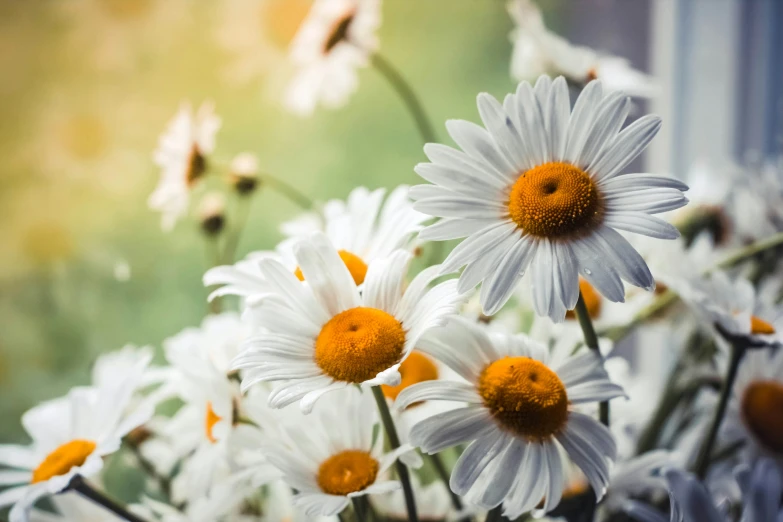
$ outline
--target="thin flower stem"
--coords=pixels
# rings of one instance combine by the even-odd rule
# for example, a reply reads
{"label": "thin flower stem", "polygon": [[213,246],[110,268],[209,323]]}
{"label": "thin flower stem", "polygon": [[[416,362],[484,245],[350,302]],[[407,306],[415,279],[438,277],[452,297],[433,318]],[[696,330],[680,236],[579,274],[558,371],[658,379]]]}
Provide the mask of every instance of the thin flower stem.
{"label": "thin flower stem", "polygon": [[246,225],[250,208],[250,199],[246,196],[239,195],[237,202],[235,220],[235,224],[230,230],[225,242],[222,259],[222,264],[233,264],[235,260],[237,248],[243,231]]}
{"label": "thin flower stem", "polygon": [[372,55],[371,62],[374,68],[389,82],[392,87],[398,94],[404,103],[414,119],[419,132],[424,143],[432,143],[436,142],[436,137],[431,122],[414,90],[399,72],[387,59],[377,53]]}
{"label": "thin flower stem", "polygon": [[[221,264],[221,258],[218,237],[204,236],[205,242],[207,265],[210,268],[218,266]],[[222,309],[222,301],[220,297],[217,297],[208,303],[209,314],[219,314]]]}
{"label": "thin flower stem", "polygon": [[262,187],[265,185],[279,193],[304,210],[309,210],[313,208],[314,202],[307,196],[291,185],[279,179],[268,174],[260,173],[259,178],[262,183]]}
{"label": "thin flower stem", "polygon": [[488,512],[484,522],[498,522],[503,519],[502,512],[502,503]]}
{"label": "thin flower stem", "polygon": [[155,468],[154,464],[143,456],[138,445],[133,443],[128,442],[127,446],[134,456],[142,470],[157,482],[162,493],[167,501],[171,498],[171,481],[169,477],[159,474]]}
{"label": "thin flower stem", "polygon": [[[460,497],[450,489],[450,476],[448,471],[439,454],[433,454],[429,456],[435,470],[440,479],[441,479],[450,495],[452,505],[457,512],[462,511],[463,507]],[[466,520],[465,518],[460,520]]]}
{"label": "thin flower stem", "polygon": [[727,375],[723,385],[719,401],[714,413],[712,421],[706,436],[701,447],[694,467],[695,473],[700,479],[704,479],[709,466],[713,447],[727,407],[740,364],[748,347],[735,338],[731,344],[729,367],[728,366]]}
{"label": "thin flower stem", "polygon": [[367,518],[366,507],[362,501],[363,497],[353,497],[352,502],[354,510],[355,517],[357,522],[366,522]]}
{"label": "thin flower stem", "polygon": [[740,250],[729,256],[717,264],[715,268],[729,268],[757,254],[778,246],[783,245],[783,232],[782,232],[760,241],[758,241]]}
{"label": "thin flower stem", "polygon": [[[392,449],[394,450],[400,447],[400,441],[384,395],[380,386],[372,386],[372,392],[376,402],[383,425]],[[416,506],[408,469],[398,458],[395,464],[403,489],[408,515],[409,522],[418,522]]]}
{"label": "thin flower stem", "polygon": [[123,506],[90,486],[80,475],[76,475],[71,480],[67,489],[73,490],[97,504],[98,504],[129,522],[145,522],[143,519],[130,512]]}
{"label": "thin flower stem", "polygon": [[[581,292],[580,290],[579,296],[575,310],[580,326],[582,330],[586,346],[590,349],[593,350],[600,356],[600,350],[596,333]],[[599,408],[599,416],[600,420],[605,426],[609,426],[610,418],[609,404],[608,401],[601,401]]]}

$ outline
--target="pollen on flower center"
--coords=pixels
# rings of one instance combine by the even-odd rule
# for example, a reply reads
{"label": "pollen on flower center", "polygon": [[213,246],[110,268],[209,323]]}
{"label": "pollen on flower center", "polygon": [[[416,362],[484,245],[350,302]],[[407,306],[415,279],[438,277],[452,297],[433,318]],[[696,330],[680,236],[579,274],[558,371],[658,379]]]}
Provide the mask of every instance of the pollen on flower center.
{"label": "pollen on flower center", "polygon": [[489,364],[480,374],[477,386],[484,403],[501,427],[515,434],[534,441],[542,441],[558,433],[566,423],[568,414],[568,400],[565,387],[559,377],[543,363],[527,357],[505,357]]}
{"label": "pollen on flower center", "polygon": [[521,174],[512,187],[508,204],[510,218],[524,231],[535,236],[555,239],[578,236],[593,229],[602,222],[603,214],[602,197],[590,176],[582,170],[570,164],[558,162],[550,162],[535,167]]}
{"label": "pollen on flower center", "polygon": [[[602,307],[602,297],[589,282],[581,278],[579,280],[579,288],[587,309],[589,315],[591,319],[596,319],[600,316]],[[566,311],[566,318],[571,319],[576,319],[576,313],[572,310]]]}
{"label": "pollen on flower center", "polygon": [[379,462],[371,456],[369,452],[358,450],[345,450],[341,452],[331,456],[320,464],[317,477],[317,482],[322,491],[327,494],[344,496],[364,489],[374,483],[379,469]]}
{"label": "pollen on flower center", "polygon": [[401,391],[414,384],[427,381],[438,379],[438,371],[437,367],[430,357],[414,350],[400,365],[399,370],[401,376],[401,380],[400,384],[396,386],[382,385],[382,391],[386,397],[395,400]]}
{"label": "pollen on flower center", "polygon": [[81,466],[96,448],[96,443],[90,440],[74,439],[58,447],[50,453],[45,458],[33,472],[31,483],[36,483],[46,481],[53,477],[63,475],[69,472],[74,467]]}
{"label": "pollen on flower center", "polygon": [[[354,280],[357,285],[363,284],[368,268],[367,264],[359,257],[352,253],[345,250],[340,250],[338,253],[341,259],[345,264]],[[301,281],[306,280],[301,270],[298,266],[293,274]]]}
{"label": "pollen on flower center", "polygon": [[213,409],[211,402],[207,402],[207,408],[205,418],[205,433],[208,440],[212,443],[218,442],[213,433],[214,426],[220,421],[222,420],[222,417],[216,414]]}
{"label": "pollen on flower center", "polygon": [[755,316],[751,316],[750,325],[751,323],[751,334],[758,335],[758,334],[765,335],[770,335],[775,333],[775,329],[773,325]]}
{"label": "pollen on flower center", "polygon": [[779,454],[783,454],[783,382],[771,381],[756,381],[749,384],[744,393],[741,403],[741,409],[743,417],[749,429],[765,447]]}
{"label": "pollen on flower center", "polygon": [[322,327],[315,344],[315,362],[325,373],[336,380],[354,383],[360,383],[373,378],[378,374],[400,361],[405,343],[405,332],[399,320],[382,310],[364,307],[357,307],[342,312],[334,316]]}
{"label": "pollen on flower center", "polygon": [[350,11],[337,21],[334,25],[324,45],[324,54],[328,54],[337,44],[347,39],[350,26],[354,19],[355,15],[355,11]]}

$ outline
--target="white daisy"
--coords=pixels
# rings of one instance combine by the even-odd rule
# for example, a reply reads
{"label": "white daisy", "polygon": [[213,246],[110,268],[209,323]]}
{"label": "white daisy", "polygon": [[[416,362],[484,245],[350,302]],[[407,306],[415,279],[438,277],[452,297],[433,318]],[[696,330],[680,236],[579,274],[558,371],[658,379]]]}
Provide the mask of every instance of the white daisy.
{"label": "white daisy", "polygon": [[303,116],[310,115],[319,104],[332,109],[345,105],[358,86],[357,69],[368,66],[370,55],[379,47],[376,33],[381,21],[381,0],[316,0],[308,16],[302,24],[291,45],[290,58],[297,70],[283,101],[290,110]]}
{"label": "white daisy", "polygon": [[158,185],[148,199],[149,207],[163,214],[162,227],[167,231],[172,229],[178,219],[187,212],[190,190],[200,179],[207,170],[207,156],[214,151],[215,143],[215,136],[221,125],[221,120],[214,112],[212,103],[203,103],[195,113],[189,103],[183,103],[164,134],[160,138],[158,147],[154,153],[154,161],[161,169],[161,178]]}
{"label": "white daisy", "polygon": [[441,400],[466,402],[469,406],[449,411],[418,423],[411,431],[411,443],[430,454],[458,444],[470,443],[452,470],[450,485],[452,490],[482,508],[488,509],[503,504],[505,516],[511,519],[536,508],[545,497],[542,514],[557,506],[562,496],[565,478],[562,448],[585,474],[600,500],[608,484],[610,463],[615,458],[616,447],[609,430],[590,417],[573,410],[574,405],[611,399],[623,395],[622,389],[609,381],[599,356],[592,351],[572,357],[551,369],[547,364],[549,350],[521,335],[513,336],[486,332],[479,326],[460,318],[452,318],[447,325],[428,335],[428,340],[442,334],[441,342],[429,342],[419,348],[440,359],[467,380],[469,384],[438,381],[415,385],[403,391],[395,403],[398,409],[422,400]]}
{"label": "white daisy", "polygon": [[245,350],[234,360],[234,368],[244,370],[242,385],[244,390],[258,382],[285,380],[270,396],[270,404],[277,409],[300,400],[302,411],[309,411],[317,399],[326,392],[355,384],[367,386],[400,384],[399,368],[425,330],[443,324],[445,317],[456,312],[462,298],[455,292],[456,280],[447,281],[428,289],[440,269],[436,266],[426,269],[416,276],[404,292],[403,285],[411,255],[404,251],[396,251],[388,259],[377,259],[369,264],[361,296],[350,272],[336,250],[323,234],[317,233],[294,246],[294,254],[306,284],[302,283],[288,268],[271,259],[260,260],[258,267],[270,286],[269,292],[258,305],[252,318],[256,326],[265,328],[266,332],[250,338],[245,344]]}
{"label": "white daisy", "polygon": [[13,469],[0,472],[0,484],[14,486],[0,493],[0,506],[14,505],[9,516],[12,522],[26,521],[29,511],[38,499],[64,491],[74,476],[91,477],[103,468],[103,457],[119,450],[122,437],[151,417],[154,408],[145,403],[144,407],[131,408],[131,401],[140,383],[150,357],[146,357],[126,369],[125,378],[98,388],[81,387],[72,389],[67,396],[44,403],[26,412],[22,418],[22,424],[33,442],[30,446],[0,445],[0,463]]}
{"label": "white daisy", "polygon": [[141,504],[132,505],[133,511],[146,518],[162,522],[254,522],[258,520],[258,516],[242,514],[245,500],[254,493],[253,489],[246,487],[238,487],[234,484],[222,484],[213,488],[206,494],[193,499],[184,509],[184,511],[149,497],[143,497]]}
{"label": "white daisy", "polygon": [[559,322],[577,303],[580,275],[612,302],[624,301],[623,280],[651,291],[655,283],[643,259],[616,229],[667,239],[679,237],[675,227],[651,215],[680,207],[688,201],[680,192],[688,188],[677,180],[649,174],[621,174],[622,169],[645,148],[662,124],[657,116],[644,116],[618,133],[628,113],[630,100],[618,92],[603,97],[602,83],[593,81],[582,91],[571,113],[565,79],[541,77],[534,88],[524,81],[514,94],[507,95],[502,105],[489,94],[478,95],[479,112],[487,130],[467,121],[455,120],[447,122],[448,131],[464,152],[437,143],[424,146],[431,163],[418,164],[415,172],[435,185],[421,185],[410,189],[416,210],[445,219],[422,230],[421,240],[468,238],[455,248],[441,266],[444,274],[467,265],[460,278],[460,291],[466,291],[483,281],[481,298],[485,313],[492,316],[509,299],[518,281],[528,269],[532,272],[532,295],[536,312]]}
{"label": "white daisy", "polygon": [[288,432],[286,437],[269,445],[267,451],[268,460],[283,473],[285,481],[298,492],[294,498],[294,504],[299,507],[309,516],[323,515],[327,516],[339,514],[354,497],[372,494],[381,494],[400,488],[400,482],[383,480],[385,473],[402,453],[411,451],[410,447],[405,445],[390,453],[383,454],[384,437],[376,437],[373,444],[373,430],[379,426],[374,400],[368,390],[363,392],[354,388],[342,390],[335,401],[323,401],[308,420],[306,430],[299,426]]}
{"label": "white daisy", "polygon": [[[412,473],[411,481],[417,507],[418,520],[428,521],[449,520],[456,519],[449,492],[442,481],[437,480],[424,486],[416,475]],[[393,520],[408,520],[408,514],[403,491],[399,489],[386,494],[376,496],[373,500],[373,507],[385,518]]]}
{"label": "white daisy", "polygon": [[[265,293],[268,289],[259,267],[259,260],[269,258],[278,260],[293,271],[298,269],[292,250],[294,244],[315,231],[323,231],[335,247],[357,284],[363,284],[369,263],[376,259],[386,258],[397,249],[412,250],[416,244],[412,239],[429,217],[414,210],[408,197],[408,187],[403,185],[396,188],[384,199],[386,189],[369,190],[361,186],[352,190],[346,201],[334,199],[327,202],[321,212],[310,212],[281,225],[281,232],[287,237],[274,252],[265,251],[252,253],[246,259],[231,266],[222,266],[211,269],[204,276],[204,285],[224,285],[210,294],[210,299],[224,295],[236,295],[247,297]],[[297,277],[301,277],[301,272],[297,272]]]}
{"label": "white daisy", "polygon": [[577,85],[582,86],[595,79],[601,80],[607,90],[614,91],[620,90],[633,96],[650,97],[656,95],[657,89],[653,79],[646,74],[633,68],[626,59],[600,53],[587,47],[573,45],[565,39],[547,29],[540,10],[532,0],[513,0],[507,4],[508,10],[515,23],[515,27],[510,35],[513,46],[511,65],[511,76],[518,81],[531,80],[545,74],[556,76],[562,75]]}

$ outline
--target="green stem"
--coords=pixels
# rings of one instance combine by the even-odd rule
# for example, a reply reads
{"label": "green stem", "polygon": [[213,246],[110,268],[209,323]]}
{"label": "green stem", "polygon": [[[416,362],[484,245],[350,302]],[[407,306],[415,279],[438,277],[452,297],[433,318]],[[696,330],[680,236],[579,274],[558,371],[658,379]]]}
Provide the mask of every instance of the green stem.
{"label": "green stem", "polygon": [[235,260],[237,248],[243,231],[246,225],[250,208],[250,202],[248,197],[240,196],[238,199],[236,210],[235,223],[232,227],[226,239],[223,251],[222,260],[222,264],[233,264]]}
{"label": "green stem", "polygon": [[780,245],[783,245],[783,232],[774,235],[764,240],[756,242],[740,250],[729,256],[717,264],[715,268],[729,268],[757,254]]}
{"label": "green stem", "polygon": [[313,208],[314,204],[312,200],[307,196],[291,185],[277,178],[263,173],[258,175],[262,183],[262,186],[265,185],[279,193],[304,210],[309,210]]}
{"label": "green stem", "polygon": [[[205,236],[205,241],[207,264],[210,268],[218,266],[221,264],[221,259],[218,238],[211,236]],[[220,298],[216,298],[209,302],[208,304],[209,314],[219,314],[222,309],[222,301]]]}
{"label": "green stem", "polygon": [[414,119],[419,132],[424,143],[432,143],[436,142],[436,137],[431,122],[424,109],[422,104],[411,86],[391,63],[379,54],[375,53],[371,58],[371,62],[373,66],[390,84],[399,95]]}
{"label": "green stem", "polygon": [[450,476],[448,471],[439,454],[429,455],[430,459],[437,474],[444,484],[451,497],[451,502],[454,509],[459,512],[463,509],[463,505],[459,496],[451,490],[450,483]]}
{"label": "green stem", "polygon": [[[582,330],[586,346],[601,356],[597,336],[581,292],[580,290],[579,296],[575,310],[580,326]],[[609,401],[601,401],[599,408],[599,417],[601,422],[608,427],[610,420]]]}
{"label": "green stem", "polygon": [[133,454],[142,470],[153,478],[158,484],[158,486],[168,502],[171,497],[171,481],[169,477],[159,474],[153,463],[146,459],[142,454],[138,445],[133,443],[127,442],[127,446]]}
{"label": "green stem", "polygon": [[366,522],[367,518],[366,509],[366,505],[361,501],[366,497],[353,497],[352,502],[354,510],[355,517],[357,522]]}
{"label": "green stem", "polygon": [[727,371],[727,375],[723,385],[719,401],[717,406],[709,429],[700,449],[694,468],[697,476],[701,479],[705,478],[712,454],[712,450],[728,404],[741,361],[746,351],[747,347],[734,339],[731,345],[729,366]]}
{"label": "green stem", "polygon": [[[400,447],[400,441],[384,395],[380,386],[373,386],[372,390],[390,445],[393,450]],[[408,469],[398,458],[395,464],[403,489],[409,520],[409,522],[418,522],[416,506]]]}
{"label": "green stem", "polygon": [[103,507],[129,522],[144,522],[144,519],[138,517],[129,511],[123,506],[90,486],[80,475],[76,475],[71,480],[67,489],[73,490],[79,493],[86,498]]}

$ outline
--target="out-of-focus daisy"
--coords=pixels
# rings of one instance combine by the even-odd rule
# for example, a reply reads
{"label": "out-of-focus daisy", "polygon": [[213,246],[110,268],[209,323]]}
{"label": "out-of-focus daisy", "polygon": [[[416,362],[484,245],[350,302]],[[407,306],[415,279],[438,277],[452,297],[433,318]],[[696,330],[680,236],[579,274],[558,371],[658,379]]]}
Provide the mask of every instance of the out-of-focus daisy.
{"label": "out-of-focus daisy", "polygon": [[357,286],[363,283],[370,263],[377,259],[385,258],[398,249],[411,250],[415,244],[412,240],[428,216],[413,210],[408,197],[408,186],[399,186],[391,192],[384,202],[385,189],[369,190],[363,187],[352,190],[346,201],[332,199],[325,204],[322,212],[307,213],[281,226],[281,231],[287,238],[277,248],[276,252],[256,252],[232,266],[222,266],[211,269],[204,276],[205,285],[225,285],[214,292],[210,297],[224,295],[237,295],[248,297],[266,292],[265,278],[259,269],[259,260],[269,258],[279,260],[301,279],[292,250],[293,245],[315,231],[323,231],[338,251],[339,256],[348,268]]}
{"label": "out-of-focus daisy", "polygon": [[755,350],[747,353],[739,369],[725,419],[722,424],[723,430],[722,434],[731,443],[740,440],[745,441],[747,454],[754,458],[760,455],[776,458],[783,465],[783,351]]}
{"label": "out-of-focus daisy", "polygon": [[289,432],[287,437],[269,444],[267,455],[270,462],[281,470],[286,482],[298,492],[294,498],[294,504],[299,507],[309,516],[338,514],[347,506],[352,498],[365,495],[386,493],[400,487],[400,482],[384,480],[385,473],[402,453],[410,451],[410,447],[405,445],[392,452],[383,454],[383,437],[377,437],[373,444],[373,432],[378,424],[377,412],[370,392],[349,388],[340,392],[339,400],[325,401],[319,405],[312,418],[308,419],[308,429],[295,428]]}
{"label": "out-of-focus daisy", "polygon": [[203,103],[195,113],[189,103],[183,103],[178,112],[169,124],[165,132],[160,138],[154,157],[155,163],[161,168],[161,179],[154,192],[150,195],[148,203],[151,208],[162,213],[162,226],[164,230],[171,230],[179,218],[187,212],[190,190],[201,178],[207,169],[208,155],[213,152],[215,145],[215,136],[221,125],[221,120],[214,112],[212,103]]}
{"label": "out-of-focus daisy", "polygon": [[783,211],[780,204],[780,199],[783,195],[783,156],[774,163],[765,163],[735,168],[735,180],[743,180],[736,184],[736,188],[731,197],[731,212],[737,227],[738,240],[747,241],[756,241],[783,230]]}
{"label": "out-of-focus daisy", "polygon": [[747,280],[741,277],[733,280],[724,271],[716,270],[701,278],[694,278],[680,288],[680,295],[710,329],[717,328],[720,333],[745,338],[757,345],[779,345],[781,342],[779,322],[783,319],[779,311],[766,309],[758,300],[753,285]]}
{"label": "out-of-focus daisy", "polygon": [[302,24],[291,45],[290,58],[296,70],[295,75],[289,86],[284,100],[286,105],[291,111],[304,116],[310,115],[319,104],[331,108],[343,106],[358,87],[357,69],[368,65],[370,55],[379,47],[376,32],[381,22],[381,0],[316,0],[308,16]]}
{"label": "out-of-focus daisy", "polygon": [[133,511],[144,517],[162,522],[253,522],[258,520],[257,516],[243,514],[244,503],[246,498],[250,497],[254,492],[251,488],[228,483],[219,485],[211,489],[207,494],[196,497],[182,510],[149,497],[143,497],[141,503],[132,506]]}
{"label": "out-of-focus daisy", "polygon": [[29,522],[120,522],[125,520],[103,507],[74,493],[65,493],[52,496],[49,500],[52,504],[54,508],[54,512],[46,511],[35,509],[31,510],[29,518]]}
{"label": "out-of-focus daisy", "polygon": [[430,454],[458,444],[470,443],[454,467],[450,482],[451,489],[479,507],[487,509],[503,504],[503,514],[511,519],[536,508],[544,497],[543,513],[549,511],[560,503],[565,479],[561,447],[584,473],[599,499],[603,496],[608,482],[610,463],[615,458],[616,447],[609,430],[590,417],[572,409],[575,405],[606,400],[622,395],[622,389],[609,381],[600,357],[592,351],[575,356],[552,368],[547,365],[548,349],[524,337],[485,332],[481,327],[460,318],[452,318],[447,325],[429,335],[443,331],[461,343],[446,348],[428,344],[424,350],[447,364],[469,383],[437,381],[410,386],[399,395],[396,402],[398,408],[423,400],[441,400],[465,402],[468,406],[443,413],[420,422],[411,430],[411,443]]}
{"label": "out-of-focus daisy", "polygon": [[244,370],[242,385],[244,390],[258,382],[286,380],[270,394],[270,404],[277,408],[299,401],[303,411],[307,412],[322,394],[354,384],[371,385],[398,385],[401,381],[399,369],[423,333],[430,328],[441,325],[447,316],[455,313],[461,300],[455,289],[456,280],[447,281],[428,289],[438,272],[438,267],[427,268],[416,276],[404,292],[403,285],[411,255],[404,251],[396,251],[388,259],[377,259],[369,264],[361,296],[355,281],[346,265],[324,234],[317,233],[294,246],[294,254],[306,285],[285,266],[271,259],[260,260],[258,267],[269,286],[269,292],[258,305],[252,319],[267,332],[249,338],[242,353],[234,361],[234,368]]}
{"label": "out-of-focus daisy", "polygon": [[119,450],[122,437],[151,417],[153,409],[149,404],[133,409],[130,402],[141,383],[143,373],[150,359],[146,357],[126,369],[125,378],[101,387],[89,388],[75,388],[65,397],[46,402],[28,411],[22,418],[22,424],[33,441],[30,446],[0,445],[0,464],[14,469],[2,472],[2,484],[13,486],[0,494],[0,506],[13,505],[9,520],[16,522],[26,520],[29,511],[38,499],[62,492],[75,476],[89,477],[98,473],[103,467],[103,457]]}
{"label": "out-of-focus daisy", "polygon": [[651,97],[656,94],[657,88],[652,78],[646,74],[633,68],[626,59],[600,53],[587,47],[574,45],[558,35],[548,30],[544,23],[541,11],[532,0],[512,0],[507,4],[509,12],[516,24],[510,36],[514,47],[511,62],[511,76],[518,81],[526,80],[530,81],[544,74],[555,76],[562,75],[575,84],[582,86],[595,79],[601,80],[607,89],[613,91],[620,90],[633,96]]}
{"label": "out-of-focus daisy", "polygon": [[[414,492],[419,520],[429,521],[444,520],[454,520],[454,510],[452,506],[449,492],[443,482],[438,480],[424,486],[416,475],[411,475],[412,488]],[[393,520],[408,520],[408,514],[403,491],[399,489],[386,494],[373,497],[373,507],[385,518]]]}
{"label": "out-of-focus daisy", "polygon": [[541,77],[534,87],[524,81],[514,94],[507,95],[502,105],[488,93],[478,95],[479,112],[487,130],[467,121],[454,120],[447,122],[448,131],[463,151],[435,144],[424,146],[431,163],[418,164],[415,172],[435,185],[421,185],[410,189],[416,210],[445,219],[424,229],[419,236],[424,240],[466,239],[452,251],[441,267],[445,274],[467,265],[460,278],[460,291],[466,291],[483,281],[481,299],[485,314],[494,315],[510,297],[520,279],[529,269],[535,310],[559,323],[577,303],[580,275],[610,301],[624,301],[623,281],[652,291],[655,283],[643,259],[618,230],[672,240],[680,235],[673,226],[652,215],[681,207],[688,201],[681,193],[688,187],[675,179],[647,174],[620,174],[624,167],[643,150],[660,128],[660,118],[648,114],[619,132],[629,110],[630,99],[618,92],[604,96],[601,82],[593,81],[582,91],[571,113],[566,80]]}
{"label": "out-of-focus daisy", "polygon": [[259,166],[257,157],[251,153],[241,153],[234,157],[231,162],[229,173],[229,178],[232,185],[239,194],[243,195],[252,193],[258,185]]}
{"label": "out-of-focus daisy", "polygon": [[611,512],[622,511],[627,499],[647,493],[652,490],[659,489],[663,490],[667,485],[660,474],[661,470],[673,467],[677,464],[678,458],[675,454],[666,450],[656,450],[617,462],[616,466],[611,470],[609,486],[602,506]]}

